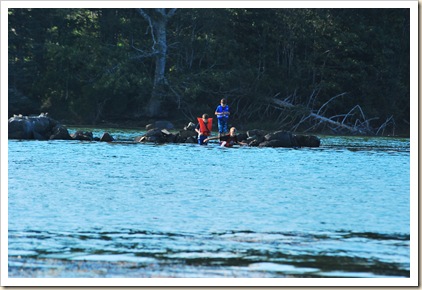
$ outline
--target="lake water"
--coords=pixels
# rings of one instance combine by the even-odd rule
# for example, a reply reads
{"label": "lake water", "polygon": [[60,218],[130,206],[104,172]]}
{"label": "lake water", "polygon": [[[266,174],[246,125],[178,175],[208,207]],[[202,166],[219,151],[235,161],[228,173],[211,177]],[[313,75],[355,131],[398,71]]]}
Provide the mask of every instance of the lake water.
{"label": "lake water", "polygon": [[[321,136],[321,147],[296,149],[247,147],[227,149],[218,147],[216,142],[205,147],[194,144],[137,144],[128,142],[144,132],[109,129],[110,133],[120,142],[111,143],[71,141],[8,141],[8,237],[9,277],[19,277],[21,272],[16,270],[48,267],[48,261],[59,261],[68,266],[81,261],[96,263],[131,263],[131,269],[142,269],[145,276],[184,277],[356,277],[363,278],[410,277],[410,139]],[[55,275],[61,277],[125,277],[132,274],[108,269],[89,273],[63,272]],[[55,276],[47,271],[38,271],[40,277]],[[97,137],[105,130],[92,130]]]}

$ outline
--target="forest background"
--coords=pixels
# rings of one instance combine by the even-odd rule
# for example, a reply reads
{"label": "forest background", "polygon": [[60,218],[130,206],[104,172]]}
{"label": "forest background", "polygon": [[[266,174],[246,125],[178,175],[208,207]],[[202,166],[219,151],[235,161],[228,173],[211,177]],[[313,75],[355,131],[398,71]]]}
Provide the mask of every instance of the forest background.
{"label": "forest background", "polygon": [[157,9],[89,9],[15,8],[8,11],[8,66],[9,117],[18,114],[28,115],[49,112],[49,116],[70,125],[109,125],[142,127],[153,121],[166,119],[182,126],[206,112],[212,116],[221,98],[227,98],[231,111],[230,122],[241,130],[257,128],[320,133],[380,135],[409,135],[410,121],[410,9],[367,8],[299,9],[252,8],[248,9],[207,8]]}

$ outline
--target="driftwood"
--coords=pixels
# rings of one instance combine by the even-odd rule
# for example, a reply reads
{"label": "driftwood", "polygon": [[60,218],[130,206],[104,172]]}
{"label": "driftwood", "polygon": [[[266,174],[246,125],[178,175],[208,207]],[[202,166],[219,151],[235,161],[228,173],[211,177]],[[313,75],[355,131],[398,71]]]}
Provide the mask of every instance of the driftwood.
{"label": "driftwood", "polygon": [[[304,117],[299,123],[301,123],[309,118],[312,118],[318,120],[322,122],[328,123],[335,126],[343,128],[353,133],[357,133],[357,129],[347,125],[343,123],[338,122],[331,119],[318,114],[311,111],[309,111],[309,115]],[[296,106],[292,104],[285,101],[273,98],[272,101],[275,104],[281,107],[289,108],[292,109],[296,108]]]}
{"label": "driftwood", "polygon": [[[358,104],[350,110],[347,114],[338,115],[329,117],[324,116],[324,112],[330,102],[335,99],[346,94],[346,92],[333,97],[325,103],[317,110],[313,110],[307,107],[300,105],[295,105],[287,100],[282,100],[275,97],[269,99],[269,102],[279,107],[294,110],[300,112],[302,118],[293,127],[293,132],[302,124],[310,119],[317,122],[305,131],[309,131],[323,124],[329,126],[332,131],[336,131],[340,130],[348,132],[355,135],[359,134],[364,135],[377,134],[384,129],[388,125],[392,123],[391,118],[384,123],[376,132],[370,127],[369,122],[374,119],[366,119],[362,109]],[[350,122],[351,116],[356,117],[357,114],[361,116],[355,120],[353,125]]]}

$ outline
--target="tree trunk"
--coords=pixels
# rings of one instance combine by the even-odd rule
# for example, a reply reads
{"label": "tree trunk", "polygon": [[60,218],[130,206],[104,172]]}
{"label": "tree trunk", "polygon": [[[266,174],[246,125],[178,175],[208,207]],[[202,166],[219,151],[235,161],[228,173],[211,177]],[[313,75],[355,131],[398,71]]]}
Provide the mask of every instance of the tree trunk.
{"label": "tree trunk", "polygon": [[161,108],[162,98],[165,91],[165,75],[166,61],[167,49],[166,26],[167,18],[160,18],[159,20],[153,21],[153,25],[154,33],[156,37],[157,44],[155,48],[157,52],[155,58],[155,71],[154,78],[153,89],[150,100],[147,106],[147,115],[151,117],[158,117],[161,113]]}
{"label": "tree trunk", "polygon": [[138,11],[149,23],[152,33],[153,44],[152,51],[155,56],[155,70],[152,95],[146,108],[146,114],[150,117],[157,117],[162,115],[161,105],[165,91],[166,81],[165,72],[166,68],[167,46],[167,34],[166,32],[168,20],[174,15],[176,9],[171,9],[167,12],[165,8],[157,8],[149,15],[142,9],[138,9]]}

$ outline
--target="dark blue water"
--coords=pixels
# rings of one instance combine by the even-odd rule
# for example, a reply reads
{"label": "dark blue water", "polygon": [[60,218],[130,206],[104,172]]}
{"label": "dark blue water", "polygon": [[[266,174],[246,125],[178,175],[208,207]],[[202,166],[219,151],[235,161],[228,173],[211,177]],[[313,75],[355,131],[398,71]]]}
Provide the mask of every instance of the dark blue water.
{"label": "dark blue water", "polygon": [[322,144],[320,148],[304,148],[300,149],[247,147],[230,149],[218,147],[216,143],[203,147],[193,144],[136,144],[128,141],[143,133],[134,131],[110,131],[119,142],[114,143],[67,141],[8,141],[8,204],[9,216],[8,223],[9,275],[20,276],[13,269],[33,260],[41,262],[47,259],[57,259],[64,262],[88,261],[97,262],[130,262],[149,271],[148,265],[158,265],[161,276],[190,277],[378,277],[410,277],[410,139],[341,137],[321,136]]}

